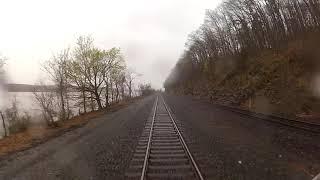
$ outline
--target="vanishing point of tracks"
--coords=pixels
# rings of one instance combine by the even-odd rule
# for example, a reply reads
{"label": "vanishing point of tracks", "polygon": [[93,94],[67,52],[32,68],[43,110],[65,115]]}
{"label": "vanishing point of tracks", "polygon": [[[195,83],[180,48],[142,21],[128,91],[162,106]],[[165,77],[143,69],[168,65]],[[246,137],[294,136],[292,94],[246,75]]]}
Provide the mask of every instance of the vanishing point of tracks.
{"label": "vanishing point of tracks", "polygon": [[169,108],[166,104],[163,98],[158,96],[156,99],[151,117],[147,121],[144,131],[140,139],[129,168],[125,176],[129,179],[138,179],[143,180],[148,179],[197,179],[202,180],[204,179],[197,164],[196,163],[172,115]]}

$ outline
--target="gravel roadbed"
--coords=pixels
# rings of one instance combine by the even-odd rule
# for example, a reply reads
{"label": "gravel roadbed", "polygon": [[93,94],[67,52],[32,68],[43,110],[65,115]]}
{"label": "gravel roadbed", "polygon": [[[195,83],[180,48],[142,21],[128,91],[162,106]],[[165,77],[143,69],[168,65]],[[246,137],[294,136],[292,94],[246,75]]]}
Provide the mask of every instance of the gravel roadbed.
{"label": "gravel roadbed", "polygon": [[319,151],[320,147],[320,139],[319,134],[309,133],[285,126],[259,121],[253,118],[242,116],[236,113],[216,108],[213,104],[208,103],[185,96],[166,95],[165,98],[170,107],[183,130],[183,134],[187,141],[202,171],[207,179],[272,179],[309,180],[320,172],[320,155]]}

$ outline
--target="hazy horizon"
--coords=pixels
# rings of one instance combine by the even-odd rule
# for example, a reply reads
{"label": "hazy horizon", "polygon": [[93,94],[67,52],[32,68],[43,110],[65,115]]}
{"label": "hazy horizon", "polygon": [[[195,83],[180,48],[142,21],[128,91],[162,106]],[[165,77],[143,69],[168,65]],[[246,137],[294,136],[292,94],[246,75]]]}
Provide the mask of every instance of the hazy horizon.
{"label": "hazy horizon", "polygon": [[0,29],[0,53],[4,56],[8,58],[7,65],[8,82],[22,84],[34,84],[41,78],[45,78],[45,74],[40,71],[40,64],[62,49],[74,46],[77,36],[84,35],[90,35],[95,39],[95,43],[98,47],[106,49],[117,47],[121,48],[128,66],[144,76],[140,77],[140,81],[149,82],[156,88],[161,88],[163,82],[175,64],[184,49],[184,45],[190,33],[198,28],[203,22],[204,15],[206,9],[214,9],[221,0],[214,1],[204,0],[200,3],[197,1],[186,1],[182,0],[172,1],[167,0],[150,2],[146,0],[132,1],[123,0],[119,1],[101,1],[97,0],[91,1],[39,1],[35,0],[27,1],[23,1],[14,0],[0,3],[2,8],[0,18],[3,28]]}

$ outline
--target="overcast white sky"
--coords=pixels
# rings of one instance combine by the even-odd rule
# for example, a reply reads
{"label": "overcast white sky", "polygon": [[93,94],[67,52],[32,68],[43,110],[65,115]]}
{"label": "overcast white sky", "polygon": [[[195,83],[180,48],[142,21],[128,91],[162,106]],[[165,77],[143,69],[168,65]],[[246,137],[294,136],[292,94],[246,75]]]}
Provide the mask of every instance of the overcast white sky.
{"label": "overcast white sky", "polygon": [[57,52],[67,47],[72,47],[77,37],[81,35],[91,35],[95,40],[95,44],[101,48],[108,49],[112,47],[120,47],[126,59],[128,65],[143,75],[141,79],[146,82],[151,82],[154,87],[158,88],[162,87],[163,82],[175,64],[182,52],[189,33],[197,29],[203,22],[206,9],[214,9],[221,0],[100,0],[0,0],[0,53],[9,59],[7,67],[8,68],[9,82],[34,84],[43,74],[40,69],[40,63],[50,58],[52,54]]}

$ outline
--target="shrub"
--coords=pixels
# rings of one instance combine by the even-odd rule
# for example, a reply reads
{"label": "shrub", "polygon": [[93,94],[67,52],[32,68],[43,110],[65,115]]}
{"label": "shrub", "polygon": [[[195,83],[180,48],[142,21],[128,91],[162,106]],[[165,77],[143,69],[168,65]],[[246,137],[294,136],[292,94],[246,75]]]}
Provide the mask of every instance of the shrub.
{"label": "shrub", "polygon": [[28,126],[29,127],[31,120],[31,116],[27,113],[23,114],[25,115],[19,116],[18,117],[15,121],[10,122],[9,127],[9,132],[12,133],[16,133],[21,132],[27,130]]}
{"label": "shrub", "polygon": [[12,107],[6,109],[5,112],[5,116],[9,124],[9,127],[8,127],[10,134],[25,131],[28,127],[30,123],[31,117],[26,111],[23,116],[19,114],[19,110],[17,105],[17,101],[15,98],[12,102]]}

